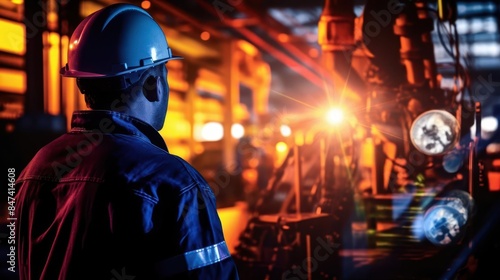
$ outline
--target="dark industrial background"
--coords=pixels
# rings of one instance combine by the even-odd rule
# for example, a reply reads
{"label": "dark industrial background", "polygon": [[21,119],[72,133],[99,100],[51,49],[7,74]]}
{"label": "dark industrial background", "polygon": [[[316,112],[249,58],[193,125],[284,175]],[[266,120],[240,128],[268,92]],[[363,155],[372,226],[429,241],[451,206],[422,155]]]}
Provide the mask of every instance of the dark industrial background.
{"label": "dark industrial background", "polygon": [[[215,188],[219,210],[230,249],[237,261],[243,279],[498,279],[500,259],[500,131],[497,126],[500,115],[500,1],[332,0],[256,0],[155,0],[151,1],[125,1],[143,7],[160,23],[175,54],[184,56],[185,60],[168,63],[171,98],[165,129],[160,131],[171,151],[192,163]],[[0,152],[6,181],[8,168],[15,168],[17,176],[40,147],[68,130],[72,111],[87,109],[73,81],[59,78],[59,70],[65,63],[69,37],[80,21],[95,10],[118,1],[51,0],[0,0]],[[441,154],[429,155],[415,148],[409,131],[417,117],[431,109],[452,113],[459,128],[454,145]],[[442,203],[449,216],[466,215],[458,223],[460,234],[445,243],[427,238],[427,220]],[[0,232],[0,279],[16,279],[16,274],[7,270],[8,238],[8,183],[0,193],[0,218],[3,227]],[[323,115],[331,108],[340,108],[346,116],[340,125],[327,123]],[[454,194],[462,206],[450,210],[448,202]]]}

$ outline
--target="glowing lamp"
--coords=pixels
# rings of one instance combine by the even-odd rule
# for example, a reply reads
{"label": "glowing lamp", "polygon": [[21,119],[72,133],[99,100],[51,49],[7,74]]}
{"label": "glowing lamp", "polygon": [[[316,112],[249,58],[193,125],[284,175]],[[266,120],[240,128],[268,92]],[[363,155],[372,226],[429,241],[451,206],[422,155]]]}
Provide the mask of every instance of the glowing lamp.
{"label": "glowing lamp", "polygon": [[280,126],[280,132],[283,137],[287,137],[291,135],[291,129],[288,125],[284,124]]}
{"label": "glowing lamp", "polygon": [[[488,117],[483,117],[481,120],[481,138],[487,140],[491,139],[494,135],[495,133],[498,129],[498,119],[492,116],[486,116]],[[475,135],[476,131],[476,124],[474,121],[474,123],[471,127],[471,135]]]}
{"label": "glowing lamp", "polygon": [[201,130],[201,137],[202,141],[218,141],[222,139],[224,134],[223,127],[221,123],[215,122],[209,122],[204,124]]}
{"label": "glowing lamp", "polygon": [[428,209],[425,213],[422,224],[424,233],[428,240],[433,244],[438,246],[455,245],[461,241],[464,235],[471,218],[475,213],[475,202],[470,194],[461,190],[451,190],[446,193],[437,200],[435,204]]}
{"label": "glowing lamp", "polygon": [[142,0],[141,5],[142,8],[147,10],[148,9],[151,7],[151,2],[149,1],[143,1]]}
{"label": "glowing lamp", "polygon": [[441,155],[453,149],[459,140],[459,134],[460,130],[458,120],[450,113],[443,110],[430,110],[419,115],[414,121],[410,129],[410,137],[413,144],[419,151],[427,155]]}
{"label": "glowing lamp", "polygon": [[245,129],[244,128],[241,124],[237,123],[236,123],[232,125],[231,130],[231,134],[233,138],[238,139],[242,138],[243,137],[245,133]]}
{"label": "glowing lamp", "polygon": [[338,124],[342,122],[344,117],[342,110],[341,110],[337,108],[333,108],[329,110],[328,109],[326,116],[326,118],[327,122],[333,125],[334,125]]}
{"label": "glowing lamp", "polygon": [[288,147],[286,143],[282,142],[278,142],[276,145],[276,151],[279,153],[285,153],[287,151]]}

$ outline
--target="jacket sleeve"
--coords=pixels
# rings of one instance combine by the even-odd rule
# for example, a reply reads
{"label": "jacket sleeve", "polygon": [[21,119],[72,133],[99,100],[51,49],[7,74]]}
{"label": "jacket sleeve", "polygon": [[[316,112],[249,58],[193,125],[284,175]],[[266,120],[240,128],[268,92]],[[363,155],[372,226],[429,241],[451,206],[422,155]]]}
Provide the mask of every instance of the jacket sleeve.
{"label": "jacket sleeve", "polygon": [[207,183],[203,179],[199,181],[186,189],[179,195],[174,225],[171,229],[173,234],[178,241],[178,247],[174,256],[157,262],[155,266],[155,271],[159,274],[161,279],[174,279],[235,280],[239,278],[236,266],[231,256],[225,241],[221,223],[216,209],[215,196]]}

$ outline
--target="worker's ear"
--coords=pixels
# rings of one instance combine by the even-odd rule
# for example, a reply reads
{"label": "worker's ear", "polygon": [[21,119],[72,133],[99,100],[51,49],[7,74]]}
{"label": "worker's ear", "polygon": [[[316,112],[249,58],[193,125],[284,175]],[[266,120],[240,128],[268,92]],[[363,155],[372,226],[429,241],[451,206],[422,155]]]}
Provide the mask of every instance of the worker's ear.
{"label": "worker's ear", "polygon": [[149,76],[148,77],[143,84],[143,92],[145,96],[148,101],[153,102],[159,101],[160,95],[161,95],[160,91],[161,87],[159,85],[160,81],[159,77]]}

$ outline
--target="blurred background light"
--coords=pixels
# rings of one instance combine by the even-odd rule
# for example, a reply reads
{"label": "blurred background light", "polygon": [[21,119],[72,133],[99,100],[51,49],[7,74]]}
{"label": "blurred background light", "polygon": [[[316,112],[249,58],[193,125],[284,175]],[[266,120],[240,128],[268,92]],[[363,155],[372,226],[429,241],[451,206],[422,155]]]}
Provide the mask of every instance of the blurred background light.
{"label": "blurred background light", "polygon": [[341,123],[343,121],[344,115],[341,109],[337,108],[333,108],[329,110],[328,111],[326,115],[326,119],[328,123],[333,125]]}
{"label": "blurred background light", "polygon": [[280,126],[280,132],[283,137],[287,137],[291,135],[292,132],[290,127],[288,125],[284,124]]}
{"label": "blurred background light", "polygon": [[149,9],[151,6],[151,2],[149,1],[142,1],[141,3],[141,7],[144,9]]}
{"label": "blurred background light", "polygon": [[[498,119],[492,116],[488,116],[481,119],[481,138],[485,140],[489,140],[494,135],[498,128]],[[475,135],[476,131],[476,123],[474,123],[471,127],[471,135]]]}
{"label": "blurred background light", "polygon": [[209,40],[211,36],[209,32],[205,31],[203,31],[202,33],[201,31],[200,38],[204,41],[205,41]]}
{"label": "blurred background light", "polygon": [[209,123],[205,123],[201,129],[201,140],[204,141],[218,141],[222,139],[224,134],[224,132],[222,124],[217,122],[207,122]]}
{"label": "blurred background light", "polygon": [[241,124],[237,123],[236,123],[232,125],[231,130],[231,134],[233,138],[238,139],[242,138],[245,134],[245,130],[243,126]]}

